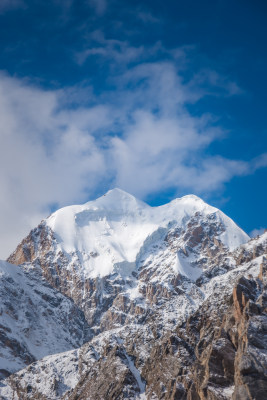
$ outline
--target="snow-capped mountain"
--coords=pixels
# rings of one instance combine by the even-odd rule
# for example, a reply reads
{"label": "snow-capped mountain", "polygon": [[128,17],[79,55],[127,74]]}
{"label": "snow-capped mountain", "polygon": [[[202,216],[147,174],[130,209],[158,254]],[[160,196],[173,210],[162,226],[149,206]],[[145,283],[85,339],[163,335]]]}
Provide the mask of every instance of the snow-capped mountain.
{"label": "snow-capped mountain", "polygon": [[[184,278],[194,281],[215,267],[215,261],[248,240],[248,236],[229,218],[220,211],[208,205],[196,196],[189,195],[160,207],[151,207],[120,189],[113,189],[98,199],[80,206],[72,206],[61,209],[45,220],[26,237],[7,261],[16,264],[28,262],[42,268],[43,274],[50,284],[69,297],[84,311],[87,321],[91,327],[91,335],[130,321],[137,316],[141,319],[150,307],[149,303],[156,303],[170,297],[172,293],[181,283]],[[235,264],[231,259],[226,259],[224,267],[224,272]]]}
{"label": "snow-capped mountain", "polygon": [[[191,218],[198,214],[203,221],[212,216],[220,229],[215,236],[227,249],[232,250],[248,240],[248,236],[229,218],[220,211],[208,205],[199,198],[193,195],[185,196],[170,203],[159,207],[151,207],[137,199],[133,196],[119,189],[113,189],[98,199],[82,205],[72,206],[63,208],[52,214],[43,224],[47,231],[50,231],[56,245],[55,255],[63,254],[68,256],[73,264],[80,265],[76,272],[86,278],[103,277],[118,271],[124,275],[129,273],[128,269],[135,269],[138,265],[140,254],[145,244],[146,240],[161,229],[166,232],[174,227],[185,230]],[[23,250],[27,259],[25,247]]]}
{"label": "snow-capped mountain", "polygon": [[[69,329],[68,335],[58,334],[67,340],[58,341],[59,348],[39,350],[39,356],[31,351],[32,358],[39,359],[48,356],[6,379],[0,392],[4,399],[44,398],[49,399],[134,399],[230,399],[233,394],[235,399],[241,399],[236,388],[243,379],[240,369],[235,373],[235,356],[240,353],[238,334],[230,333],[242,328],[245,333],[248,327],[243,320],[243,312],[248,300],[260,304],[259,296],[265,296],[265,272],[266,234],[256,240],[251,240],[234,222],[219,210],[210,206],[194,195],[185,196],[161,207],[151,207],[119,189],[113,189],[98,199],[82,205],[66,207],[57,211],[45,220],[26,237],[8,259],[9,263],[20,265],[11,267],[27,278],[32,283],[33,293],[29,292],[28,297],[35,296],[36,285],[46,285],[44,289],[37,288],[37,292],[43,293],[49,289],[50,297],[61,296],[74,307],[77,318],[73,323],[76,327],[71,329],[68,321],[63,328]],[[215,337],[222,343],[226,339],[217,333],[226,330],[232,351],[228,369],[217,371],[211,362],[210,347]],[[40,307],[35,297],[34,308],[43,310],[50,307],[49,320],[45,320],[44,324],[53,326],[57,314],[63,315],[63,311],[42,302]],[[240,278],[245,275],[251,283],[243,282],[242,287],[252,285],[249,295],[244,288],[233,297]],[[24,322],[8,328],[17,332],[24,327]],[[43,336],[41,312],[39,316],[38,335]],[[253,313],[257,308],[259,316],[265,312],[263,306],[255,305]],[[60,320],[68,319],[70,306],[64,306],[65,315]],[[226,323],[223,318],[226,312],[234,317]],[[259,273],[260,265],[263,270],[260,283],[255,280]],[[214,384],[212,376],[218,372],[220,379]],[[266,360],[263,356],[260,360],[262,369]],[[206,363],[208,369],[197,367]],[[58,337],[52,328],[51,336]],[[242,308],[237,312],[240,299]],[[17,282],[22,278],[18,276],[13,280]],[[36,275],[43,277],[36,282]]]}

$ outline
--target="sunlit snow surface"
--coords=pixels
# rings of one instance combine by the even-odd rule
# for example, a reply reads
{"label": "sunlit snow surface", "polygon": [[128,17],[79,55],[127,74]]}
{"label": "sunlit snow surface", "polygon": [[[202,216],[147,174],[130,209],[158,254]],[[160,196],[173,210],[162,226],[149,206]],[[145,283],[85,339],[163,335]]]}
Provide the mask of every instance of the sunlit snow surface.
{"label": "sunlit snow surface", "polygon": [[[194,195],[188,195],[159,207],[151,207],[133,196],[119,189],[113,189],[103,196],[94,201],[81,205],[65,207],[52,214],[46,221],[47,225],[53,230],[58,244],[58,252],[62,251],[68,254],[78,253],[85,277],[105,276],[115,271],[124,275],[134,269],[137,256],[147,238],[161,227],[166,228],[173,226],[184,228],[189,219],[197,212],[201,212],[204,216],[216,213],[216,218],[227,229],[218,238],[231,250],[250,239],[231,219],[215,208],[210,206]],[[185,271],[183,267],[177,265],[178,271],[188,277],[192,271]],[[200,273],[195,270],[193,278]]]}

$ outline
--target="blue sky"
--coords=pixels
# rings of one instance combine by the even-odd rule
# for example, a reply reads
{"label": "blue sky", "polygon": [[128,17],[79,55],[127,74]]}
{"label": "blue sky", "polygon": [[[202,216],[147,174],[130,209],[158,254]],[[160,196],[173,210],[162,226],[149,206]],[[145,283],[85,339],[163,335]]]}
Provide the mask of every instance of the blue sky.
{"label": "blue sky", "polygon": [[248,233],[266,227],[265,200],[266,196],[267,136],[266,95],[267,89],[266,70],[267,4],[262,1],[178,1],[60,0],[1,0],[0,7],[0,116],[1,121],[0,176],[2,195],[0,200],[1,236],[1,258],[6,257],[24,235],[52,210],[65,205],[84,202],[102,194],[115,185],[154,205],[158,205],[192,192],[227,213]]}

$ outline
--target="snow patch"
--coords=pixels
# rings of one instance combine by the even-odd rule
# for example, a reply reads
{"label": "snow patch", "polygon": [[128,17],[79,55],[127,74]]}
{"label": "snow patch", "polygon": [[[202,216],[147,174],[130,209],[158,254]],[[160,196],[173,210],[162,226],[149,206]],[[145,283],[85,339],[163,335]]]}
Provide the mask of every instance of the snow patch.
{"label": "snow patch", "polygon": [[173,266],[174,271],[176,274],[180,274],[184,276],[193,281],[195,281],[200,277],[202,273],[202,269],[195,266],[191,266],[189,260],[183,255],[178,251],[176,255],[176,261],[174,265]]}

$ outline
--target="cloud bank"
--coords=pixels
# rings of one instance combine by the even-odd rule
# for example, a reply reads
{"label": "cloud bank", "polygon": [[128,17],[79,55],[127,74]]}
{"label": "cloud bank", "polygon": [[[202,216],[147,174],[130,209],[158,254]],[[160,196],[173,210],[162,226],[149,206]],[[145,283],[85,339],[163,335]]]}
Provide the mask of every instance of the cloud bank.
{"label": "cloud bank", "polygon": [[[4,73],[0,73],[0,118],[1,122],[0,173],[1,190],[0,207],[1,227],[0,257],[4,258],[13,250],[23,236],[55,207],[86,201],[114,186],[120,187],[143,199],[158,191],[172,190],[178,194],[191,192],[199,194],[220,190],[232,177],[251,173],[267,164],[267,158],[265,154],[250,162],[227,159],[218,155],[209,154],[209,145],[226,134],[215,117],[208,114],[197,116],[188,111],[188,105],[193,104],[208,95],[232,96],[240,92],[236,85],[212,71],[199,71],[192,79],[185,81],[180,70],[186,56],[183,51],[178,52],[179,58],[162,61],[135,63],[131,62],[142,57],[143,49],[128,48],[126,44],[113,43],[102,38],[98,48],[101,57],[107,57],[113,51],[113,61],[118,64],[118,72],[111,73],[109,79],[110,89],[96,95],[93,87],[88,84],[56,90],[51,90],[36,86],[29,81],[13,78]],[[84,54],[83,62],[96,51],[92,49]],[[120,61],[124,51],[125,67]]]}

